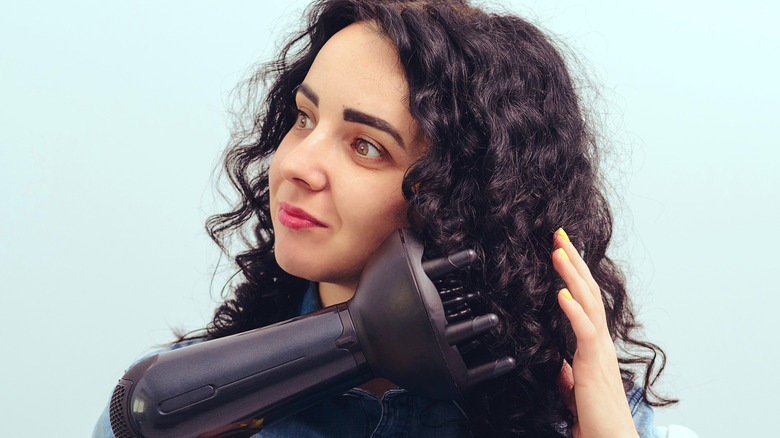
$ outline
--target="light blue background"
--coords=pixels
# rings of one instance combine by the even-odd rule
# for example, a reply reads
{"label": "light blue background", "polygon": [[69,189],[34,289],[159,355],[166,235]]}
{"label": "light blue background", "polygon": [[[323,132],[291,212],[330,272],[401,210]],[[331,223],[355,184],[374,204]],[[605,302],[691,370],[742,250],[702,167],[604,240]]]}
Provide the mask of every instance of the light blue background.
{"label": "light blue background", "polygon": [[[207,323],[230,267],[223,261],[212,284],[219,253],[202,230],[205,217],[222,209],[212,174],[228,137],[228,93],[255,61],[269,58],[281,36],[297,26],[304,2],[206,1],[66,2],[5,2],[0,9],[0,317],[3,328],[0,368],[4,388],[0,403],[0,436],[88,436],[124,368],[151,346],[171,340],[171,328],[195,329]],[[776,376],[777,247],[779,128],[777,2],[753,0],[725,6],[712,2],[536,1],[506,5],[555,33],[580,55],[584,68],[601,88],[597,107],[606,118],[603,132],[615,150],[606,166],[618,198],[614,256],[625,264],[647,336],[664,347],[671,358],[661,388],[683,400],[677,407],[658,412],[658,424],[682,423],[706,437],[760,436],[775,428],[773,403],[779,388]]]}

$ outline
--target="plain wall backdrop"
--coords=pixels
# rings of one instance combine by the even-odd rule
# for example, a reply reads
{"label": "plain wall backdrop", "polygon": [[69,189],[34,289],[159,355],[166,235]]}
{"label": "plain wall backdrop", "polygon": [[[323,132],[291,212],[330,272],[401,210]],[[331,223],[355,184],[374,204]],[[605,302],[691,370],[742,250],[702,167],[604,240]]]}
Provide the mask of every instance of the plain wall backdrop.
{"label": "plain wall backdrop", "polygon": [[[118,378],[132,361],[155,345],[172,340],[171,328],[195,329],[205,325],[220,298],[220,289],[231,269],[202,229],[205,218],[225,207],[216,192],[214,171],[229,137],[229,92],[256,62],[272,57],[283,35],[298,28],[305,1],[273,2],[261,1],[3,2],[0,14],[0,320],[3,324],[1,374],[4,382],[0,436],[88,437]],[[749,0],[729,5],[699,1],[506,1],[503,7],[532,19],[573,50],[599,91],[598,112],[605,118],[603,133],[614,149],[607,167],[616,200],[616,235],[612,254],[625,266],[647,337],[664,347],[670,359],[660,388],[682,400],[676,407],[657,411],[657,424],[685,424],[704,437],[762,436],[775,427],[770,410],[779,387],[773,368],[778,359],[775,316],[779,304],[776,275],[779,174],[775,170],[780,140],[777,46],[780,39],[777,2]]]}

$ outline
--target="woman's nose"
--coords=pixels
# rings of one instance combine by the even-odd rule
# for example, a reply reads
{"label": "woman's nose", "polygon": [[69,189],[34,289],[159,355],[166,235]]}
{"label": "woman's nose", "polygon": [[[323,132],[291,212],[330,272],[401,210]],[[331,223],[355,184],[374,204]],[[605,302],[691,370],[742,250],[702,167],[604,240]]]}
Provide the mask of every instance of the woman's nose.
{"label": "woman's nose", "polygon": [[283,158],[279,168],[283,178],[306,190],[319,191],[327,187],[328,179],[327,168],[328,164],[327,160],[329,151],[328,138],[315,130],[296,144],[292,144]]}

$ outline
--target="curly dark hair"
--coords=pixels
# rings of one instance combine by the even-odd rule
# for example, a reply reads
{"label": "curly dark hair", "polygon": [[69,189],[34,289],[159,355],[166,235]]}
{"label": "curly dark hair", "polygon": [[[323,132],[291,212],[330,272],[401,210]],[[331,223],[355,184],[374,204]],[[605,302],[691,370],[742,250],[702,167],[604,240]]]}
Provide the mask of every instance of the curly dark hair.
{"label": "curly dark hair", "polygon": [[209,218],[206,229],[224,251],[233,237],[251,228],[250,249],[234,257],[244,278],[230,297],[218,308],[205,337],[216,338],[278,322],[293,315],[309,282],[282,271],[273,258],[274,236],[269,208],[268,161],[296,119],[290,108],[294,90],[302,82],[320,48],[338,31],[355,22],[371,22],[394,43],[409,84],[408,108],[429,141],[428,153],[407,170],[402,190],[409,203],[408,221],[421,237],[429,257],[471,247],[479,254],[475,265],[461,281],[482,296],[482,305],[505,321],[488,349],[516,357],[519,366],[513,373],[478,387],[468,397],[466,406],[473,433],[478,436],[560,436],[559,424],[572,420],[555,384],[564,360],[571,361],[577,341],[555,298],[563,283],[551,264],[552,234],[563,226],[586,261],[603,294],[609,328],[619,350],[624,383],[628,388],[639,379],[652,405],[665,405],[674,402],[654,395],[651,387],[666,362],[661,348],[634,337],[638,326],[628,298],[622,273],[606,254],[612,231],[612,215],[597,171],[598,155],[596,137],[586,122],[583,106],[563,57],[544,33],[517,16],[487,13],[461,0],[320,0],[309,7],[307,27],[281,50],[279,58],[265,65],[239,88],[245,98],[244,124],[237,126],[223,166],[241,199],[232,211]]}

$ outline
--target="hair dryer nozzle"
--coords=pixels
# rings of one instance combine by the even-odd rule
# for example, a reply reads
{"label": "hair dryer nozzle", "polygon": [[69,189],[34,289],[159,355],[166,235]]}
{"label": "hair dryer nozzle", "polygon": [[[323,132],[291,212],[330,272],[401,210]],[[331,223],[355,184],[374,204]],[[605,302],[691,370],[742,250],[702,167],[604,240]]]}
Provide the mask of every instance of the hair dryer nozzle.
{"label": "hair dryer nozzle", "polygon": [[461,251],[442,258],[422,262],[423,246],[410,229],[399,229],[388,237],[367,263],[354,296],[348,305],[366,360],[375,376],[385,378],[409,390],[440,399],[462,399],[465,391],[475,383],[511,370],[509,361],[502,359],[488,372],[479,367],[472,372],[468,370],[461,354],[455,344],[467,341],[495,327],[498,323],[498,316],[490,314],[462,321],[472,313],[466,302],[475,298],[473,294],[447,299],[447,306],[452,312],[446,312],[440,294],[432,280],[466,267],[476,259],[476,252],[472,250]]}
{"label": "hair dryer nozzle", "polygon": [[485,364],[473,368],[468,370],[468,379],[470,385],[474,385],[490,379],[498,377],[507,373],[516,367],[516,362],[514,358],[510,357],[504,357],[504,358]]}
{"label": "hair dryer nozzle", "polygon": [[473,262],[476,258],[476,252],[471,249],[466,250],[451,254],[445,257],[422,262],[422,268],[425,273],[431,280],[435,280],[459,269],[463,269]]}

